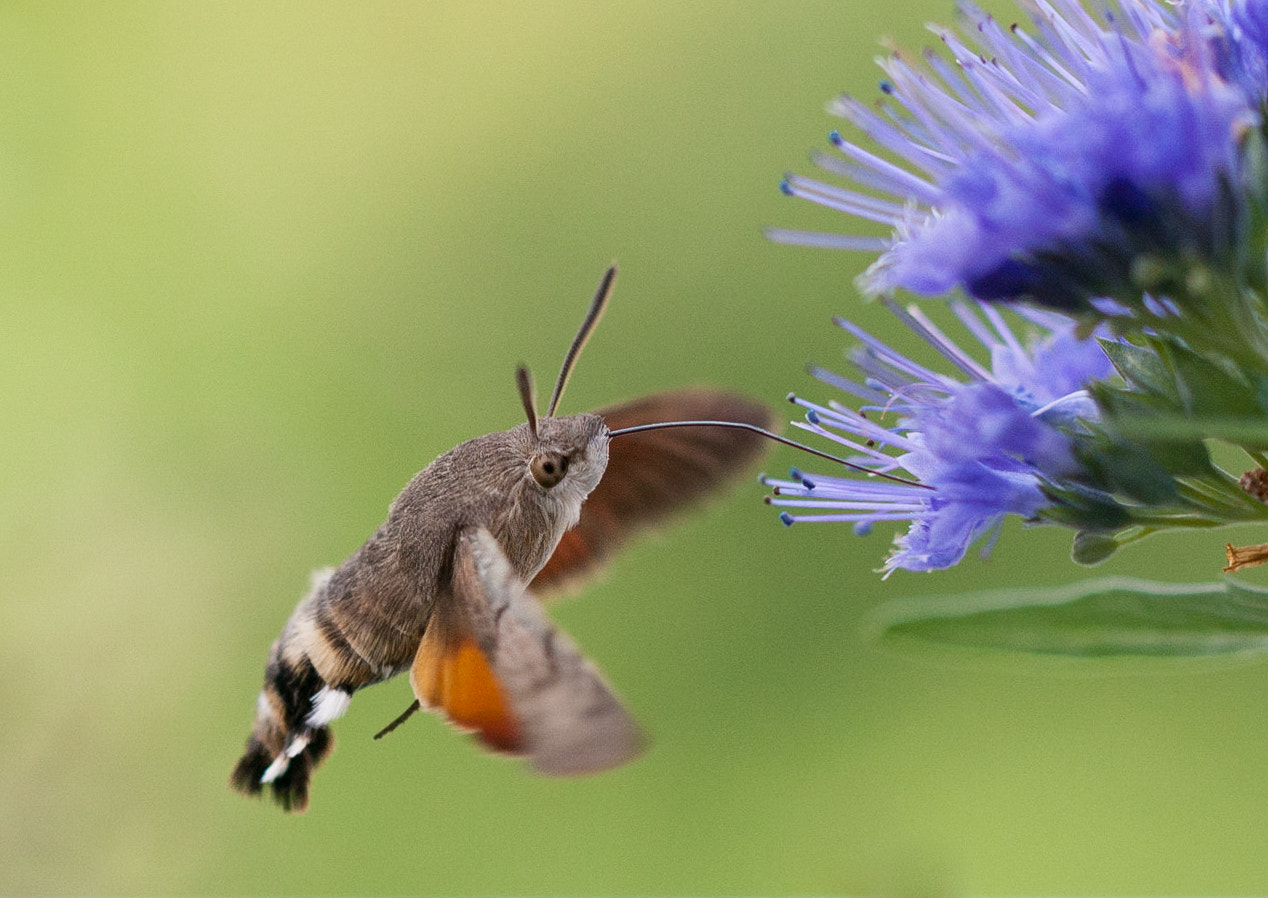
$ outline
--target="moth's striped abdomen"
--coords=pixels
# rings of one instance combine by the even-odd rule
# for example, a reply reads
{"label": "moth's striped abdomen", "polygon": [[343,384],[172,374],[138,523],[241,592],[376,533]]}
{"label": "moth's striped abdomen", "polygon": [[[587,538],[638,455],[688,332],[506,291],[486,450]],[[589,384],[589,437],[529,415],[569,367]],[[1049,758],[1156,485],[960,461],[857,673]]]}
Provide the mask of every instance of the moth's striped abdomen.
{"label": "moth's striped abdomen", "polygon": [[257,795],[269,786],[275,799],[284,809],[302,811],[307,805],[308,782],[312,773],[334,746],[329,724],[345,714],[354,690],[385,678],[355,652],[340,628],[329,593],[333,573],[325,570],[315,581],[311,592],[296,609],[270,652],[251,736],[230,780],[233,787],[244,794]]}

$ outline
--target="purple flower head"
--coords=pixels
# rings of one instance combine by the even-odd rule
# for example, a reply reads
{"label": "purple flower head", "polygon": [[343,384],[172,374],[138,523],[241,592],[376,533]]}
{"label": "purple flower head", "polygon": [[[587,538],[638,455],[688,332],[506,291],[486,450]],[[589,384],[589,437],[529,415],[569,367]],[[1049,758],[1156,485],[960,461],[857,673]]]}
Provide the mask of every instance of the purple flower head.
{"label": "purple flower head", "polygon": [[1252,101],[1257,97],[1262,101],[1264,92],[1268,87],[1268,3],[1263,0],[1241,0],[1232,4],[1230,34],[1224,49],[1225,69],[1229,74],[1229,80],[1239,81]]}
{"label": "purple flower head", "polygon": [[1242,138],[1259,120],[1268,19],[1264,0],[1239,5],[1233,13],[1219,0],[1193,0],[1177,9],[1158,0],[1122,0],[1093,14],[1074,0],[1035,0],[1029,28],[1006,29],[966,1],[958,6],[968,39],[946,30],[939,33],[955,64],[929,52],[921,68],[897,53],[885,60],[887,104],[879,111],[846,97],[832,108],[880,146],[880,154],[833,133],[836,154],[816,158],[823,169],[852,183],[846,187],[791,175],[784,183],[785,192],[892,228],[891,238],[770,231],[775,240],[880,252],[861,284],[873,295],[901,288],[922,295],[939,295],[958,288],[986,301],[1026,298],[1063,311],[1088,311],[1090,296],[1113,295],[1133,278],[1133,262],[1145,253],[1171,258],[1211,255],[1228,236],[1227,185],[1239,182]]}
{"label": "purple flower head", "polygon": [[920,365],[846,320],[837,323],[862,342],[850,357],[863,377],[858,381],[821,369],[812,369],[817,378],[862,400],[859,411],[833,400],[823,405],[795,398],[807,411],[807,420],[796,425],[850,448],[855,463],[889,479],[810,475],[795,471],[789,480],[766,479],[775,490],[771,505],[813,510],[814,514],[780,514],[786,524],[802,521],[851,522],[860,534],[883,521],[911,521],[909,531],[899,539],[884,569],[932,570],[955,565],[978,538],[996,533],[1008,513],[1032,520],[1050,501],[1042,485],[1076,477],[1080,471],[1072,445],[1082,420],[1095,419],[1097,410],[1081,385],[1111,376],[1113,366],[1095,341],[1078,341],[1071,320],[1051,312],[1021,310],[1039,334],[1029,345],[1023,344],[996,308],[954,303],[954,314],[990,357],[986,366],[955,343],[916,308],[904,310],[889,302],[890,309],[958,371],[958,379]]}

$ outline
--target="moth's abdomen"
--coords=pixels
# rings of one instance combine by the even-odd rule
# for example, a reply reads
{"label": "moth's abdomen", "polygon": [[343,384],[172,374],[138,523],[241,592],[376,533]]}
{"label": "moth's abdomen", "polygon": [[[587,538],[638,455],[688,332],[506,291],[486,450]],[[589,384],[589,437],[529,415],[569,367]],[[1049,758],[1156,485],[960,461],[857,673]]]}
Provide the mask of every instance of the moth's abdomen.
{"label": "moth's abdomen", "polygon": [[[274,646],[267,666],[264,686],[258,697],[255,724],[244,751],[231,776],[232,787],[245,794],[257,795],[269,786],[275,800],[287,811],[303,811],[308,803],[308,783],[312,773],[333,747],[333,740],[327,723],[346,709],[351,694],[330,689],[305,658],[296,664],[285,660],[280,639]],[[317,719],[317,711],[324,708],[325,712],[322,720]]]}
{"label": "moth's abdomen", "polygon": [[328,571],[315,582],[312,592],[296,609],[270,653],[262,689],[258,697],[254,728],[231,778],[231,785],[243,794],[259,795],[267,786],[283,809],[301,811],[306,808],[310,775],[334,746],[329,724],[345,714],[354,690],[384,677],[354,651],[336,623],[326,591],[330,580]]}

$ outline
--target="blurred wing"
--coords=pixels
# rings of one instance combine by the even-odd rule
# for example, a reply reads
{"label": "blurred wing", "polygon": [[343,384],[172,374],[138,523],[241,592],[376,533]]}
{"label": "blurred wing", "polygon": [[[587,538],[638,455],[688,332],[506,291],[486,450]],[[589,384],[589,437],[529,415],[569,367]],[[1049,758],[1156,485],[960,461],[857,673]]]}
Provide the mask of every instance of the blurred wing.
{"label": "blurred wing", "polygon": [[445,712],[454,723],[474,731],[493,750],[526,755],[534,769],[543,774],[566,775],[598,772],[628,762],[640,752],[643,743],[638,728],[592,664],[585,659],[570,640],[550,623],[538,602],[527,592],[495,539],[486,529],[467,530],[459,537],[454,569],[452,601],[434,615],[411,670],[411,683],[422,706]]}
{"label": "blurred wing", "polygon": [[511,753],[520,751],[522,735],[503,688],[475,640],[465,628],[454,626],[446,627],[452,635],[444,638],[434,617],[417,652],[411,674],[411,682],[420,706],[425,709],[443,712],[453,724],[465,730],[474,731],[483,743],[492,750]]}
{"label": "blurred wing", "polygon": [[[608,465],[601,481],[582,506],[579,524],[565,534],[551,558],[531,582],[534,590],[542,595],[595,573],[633,533],[710,494],[745,472],[763,451],[764,437],[741,429],[702,426],[657,430],[620,436],[610,442]],[[774,416],[769,408],[740,396],[709,390],[697,389],[654,394],[598,411],[610,429],[670,421],[706,419],[741,422],[769,429],[774,426]]]}

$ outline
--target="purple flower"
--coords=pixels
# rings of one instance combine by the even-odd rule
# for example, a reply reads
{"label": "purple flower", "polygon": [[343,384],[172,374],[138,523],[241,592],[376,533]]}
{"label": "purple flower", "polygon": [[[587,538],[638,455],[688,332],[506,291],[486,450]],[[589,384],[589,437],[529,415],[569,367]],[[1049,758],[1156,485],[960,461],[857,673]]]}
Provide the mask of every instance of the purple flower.
{"label": "purple flower", "polygon": [[928,52],[921,68],[897,53],[885,60],[887,105],[877,110],[844,96],[832,108],[867,135],[879,153],[833,132],[836,154],[817,156],[819,167],[851,183],[846,187],[792,175],[783,182],[786,192],[891,228],[890,238],[771,230],[778,241],[880,252],[861,282],[866,292],[880,295],[901,288],[920,295],[939,295],[958,288],[985,300],[1029,299],[1063,311],[1093,312],[1090,297],[1106,295],[1139,305],[1140,258],[1209,258],[1227,249],[1233,227],[1228,187],[1242,180],[1241,148],[1246,131],[1257,125],[1265,86],[1264,48],[1268,45],[1268,2],[1249,0],[1233,8],[1217,0],[1194,0],[1178,8],[1155,0],[1122,0],[1093,14],[1074,0],[1039,0],[1030,6],[1030,28],[1005,29],[967,1],[958,5],[966,37],[939,31],[955,63]]}
{"label": "purple flower", "polygon": [[1032,520],[1052,502],[1043,485],[1078,477],[1081,470],[1072,446],[1085,420],[1095,420],[1097,409],[1081,385],[1111,376],[1113,366],[1095,341],[1078,341],[1071,320],[1051,312],[1022,310],[1039,334],[1028,346],[1023,344],[996,308],[954,303],[954,314],[989,355],[985,365],[957,345],[917,309],[902,310],[891,302],[890,309],[959,372],[958,379],[918,364],[846,320],[836,322],[862,342],[850,357],[863,377],[858,381],[819,368],[811,369],[818,379],[864,401],[857,411],[833,400],[823,406],[797,397],[793,401],[807,409],[807,420],[797,425],[850,448],[854,463],[884,477],[837,477],[793,472],[790,480],[765,479],[776,490],[769,503],[814,512],[780,515],[786,524],[802,521],[852,522],[860,534],[883,521],[911,521],[909,531],[898,539],[884,569],[933,570],[955,565],[978,538],[994,536],[1008,513]]}

